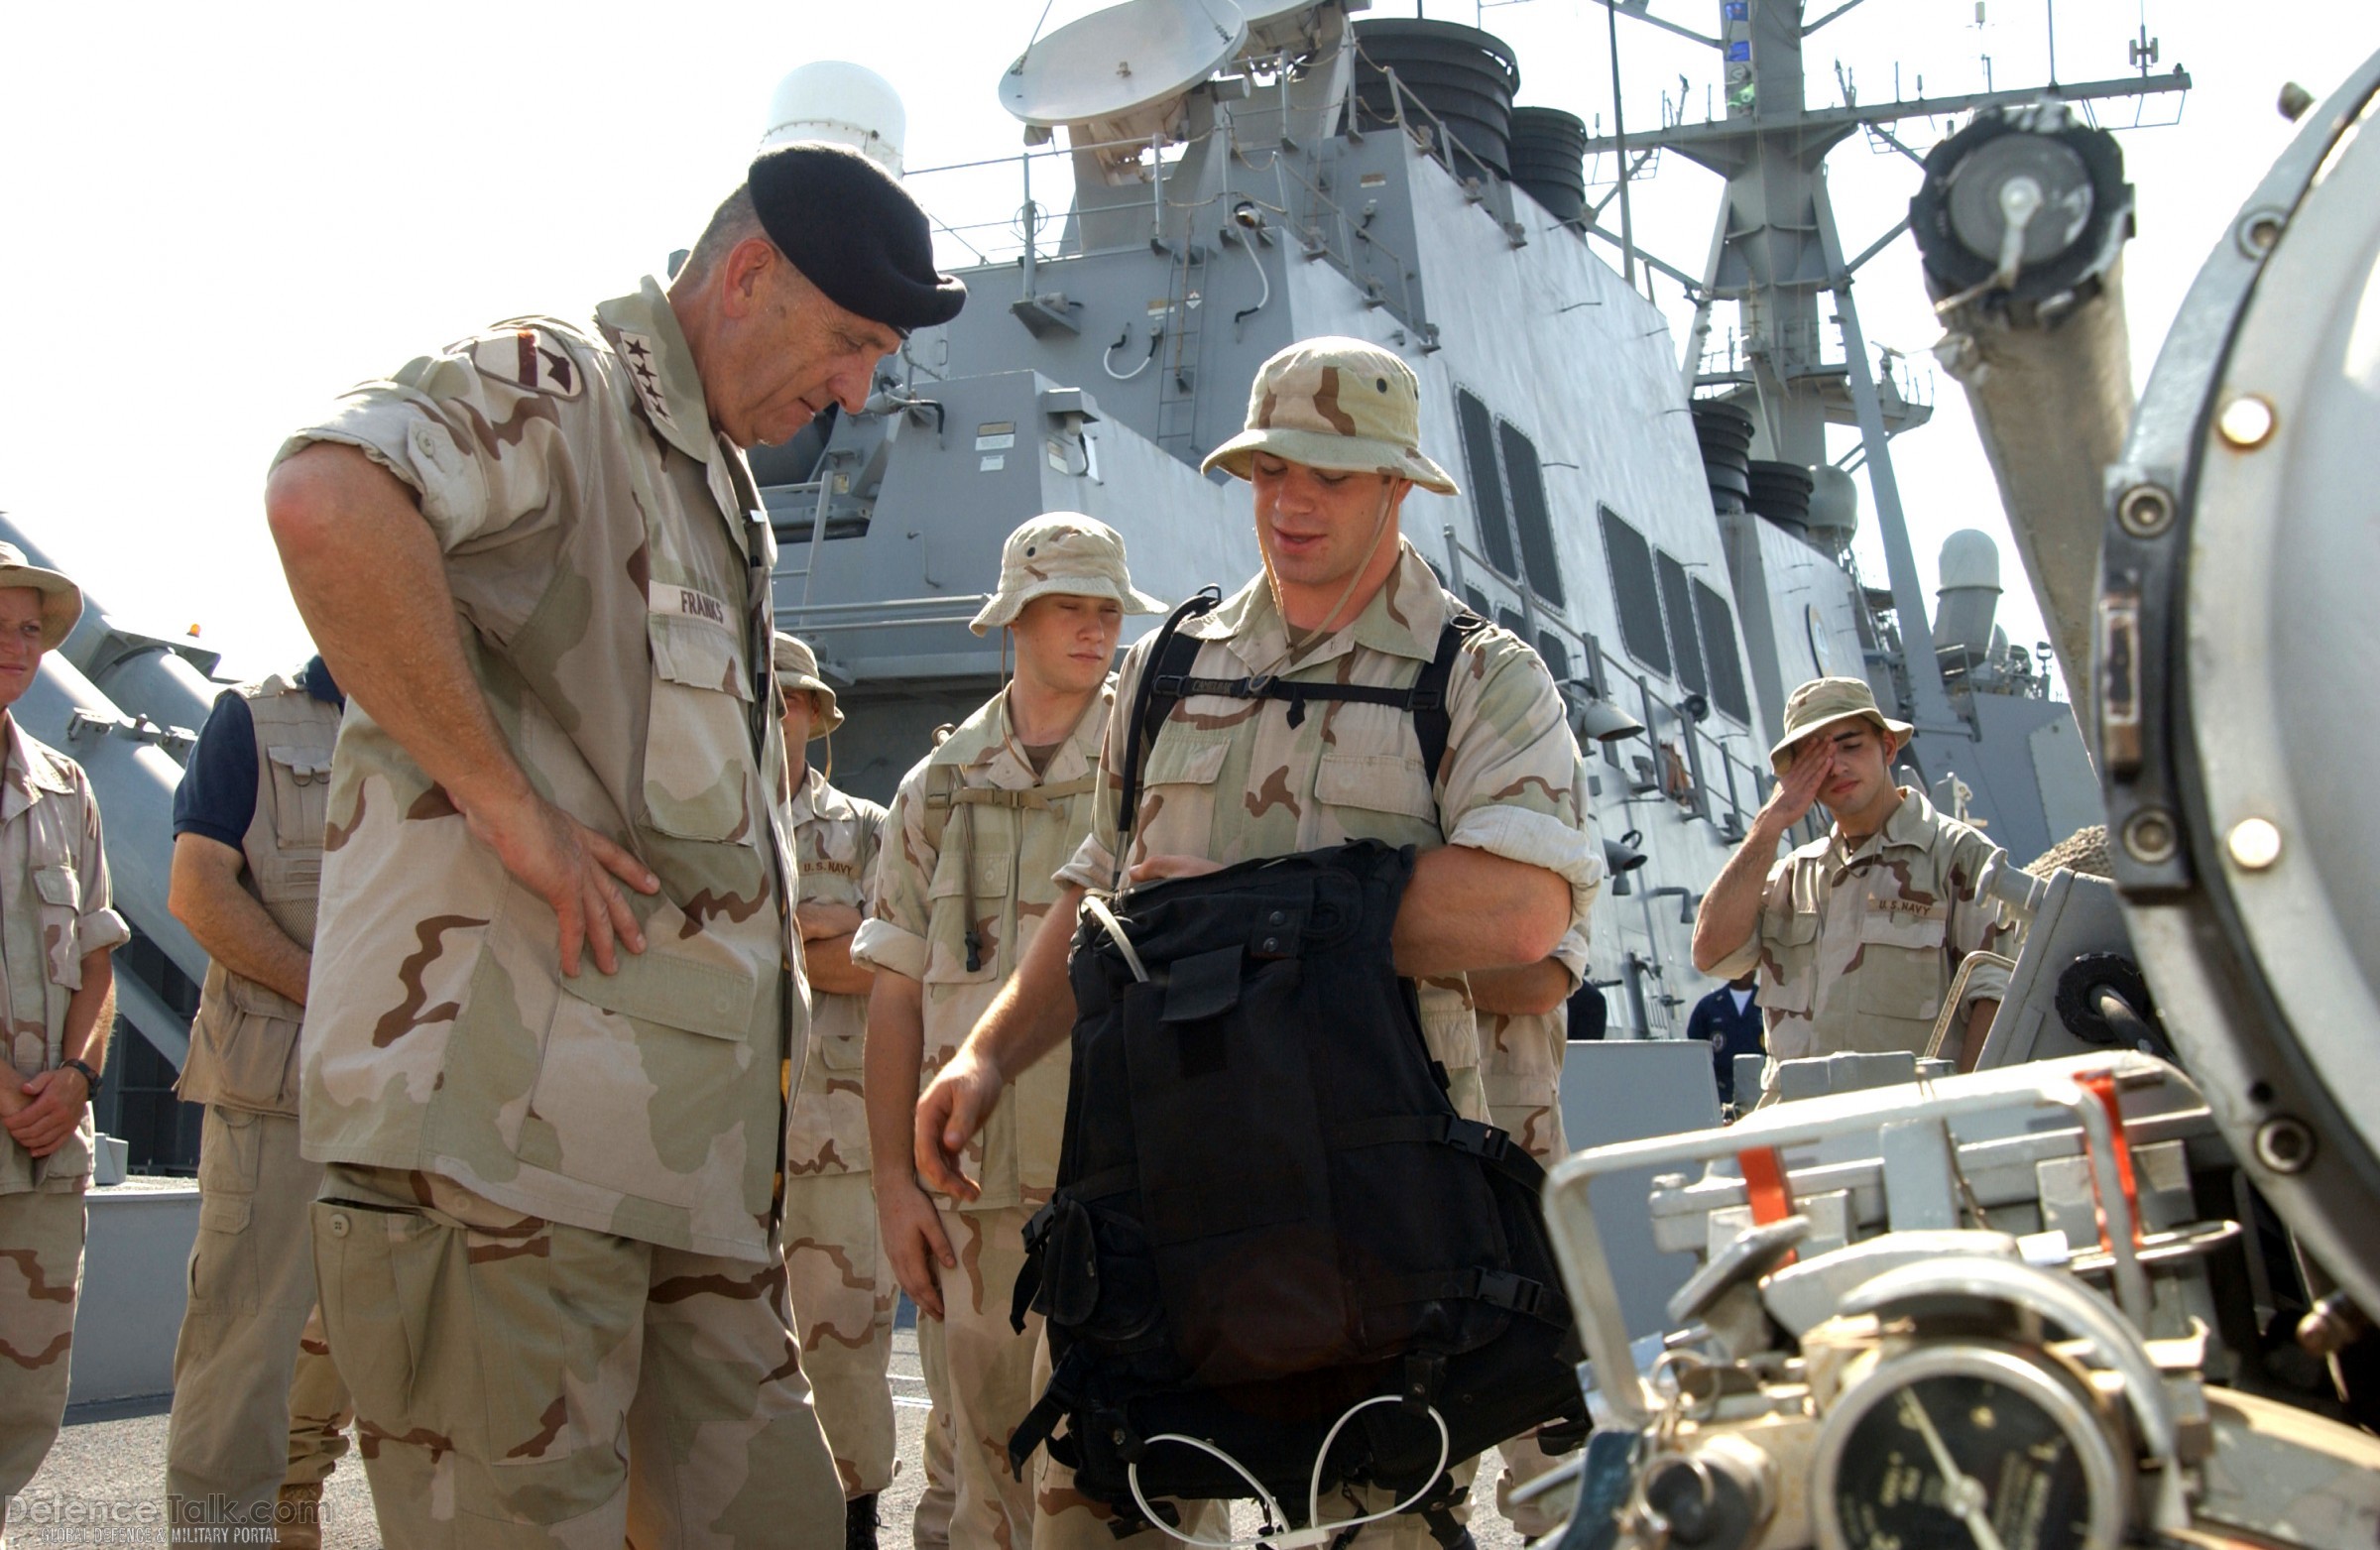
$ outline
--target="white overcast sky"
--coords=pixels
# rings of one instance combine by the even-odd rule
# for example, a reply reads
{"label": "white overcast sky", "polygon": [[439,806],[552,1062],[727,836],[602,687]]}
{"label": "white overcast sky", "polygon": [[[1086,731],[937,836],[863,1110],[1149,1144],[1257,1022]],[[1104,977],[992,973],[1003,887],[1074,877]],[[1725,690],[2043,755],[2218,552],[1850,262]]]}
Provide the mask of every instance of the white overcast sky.
{"label": "white overcast sky", "polygon": [[[529,311],[576,312],[659,267],[742,173],[775,78],[813,59],[850,59],[881,71],[905,97],[912,169],[1012,153],[1020,134],[995,100],[996,78],[1032,32],[1042,0],[894,0],[635,7],[439,0],[367,7],[310,3],[21,5],[9,9],[0,77],[0,292],[14,298],[0,386],[0,501],[119,619],[164,634],[197,625],[234,670],[261,671],[305,651],[259,513],[260,476],[282,436],[337,392],[492,320]],[[2197,79],[2175,125],[2122,135],[2141,230],[2126,259],[2136,381],[2141,381],[2200,262],[2292,131],[2272,106],[2284,79],[2324,94],[2380,43],[2380,13],[2338,0],[2147,0],[2146,27]],[[1973,91],[2043,78],[2050,6],[2039,0],[1869,0],[1811,40],[1811,104],[1832,106],[1839,59],[1863,102],[1904,94]],[[2001,537],[2011,637],[2041,636],[1958,386],[1941,377],[1934,423],[1895,442],[1899,479],[1928,588],[1943,536],[1971,525]],[[1591,0],[1424,1],[1427,16],[1484,23],[1519,51],[1522,100],[1611,120],[1605,15]],[[1619,39],[1630,130],[1653,126],[1684,73],[1693,120],[1718,72],[1712,52],[1623,19]],[[1639,240],[1685,270],[1701,270],[1718,180],[1671,157],[1634,199]],[[1918,168],[1853,139],[1832,153],[1832,184],[1846,247],[1859,250],[1903,213]],[[2057,0],[2057,73],[2075,82],[2127,74],[2126,46],[2144,20],[2140,0]],[[1869,339],[1921,354],[1938,336],[1906,237],[1862,271],[1856,294]],[[1709,32],[1718,0],[1654,0],[1654,12]],[[1048,27],[1098,9],[1095,0],[1054,0]],[[1946,128],[1918,120],[1905,131],[1921,151]],[[1662,282],[1656,296],[1683,329],[1678,290]],[[1871,575],[1882,578],[1871,527],[1859,542]],[[1378,0],[1373,15],[1413,15],[1413,0]],[[2173,119],[2169,97],[2150,100],[2147,118]]]}

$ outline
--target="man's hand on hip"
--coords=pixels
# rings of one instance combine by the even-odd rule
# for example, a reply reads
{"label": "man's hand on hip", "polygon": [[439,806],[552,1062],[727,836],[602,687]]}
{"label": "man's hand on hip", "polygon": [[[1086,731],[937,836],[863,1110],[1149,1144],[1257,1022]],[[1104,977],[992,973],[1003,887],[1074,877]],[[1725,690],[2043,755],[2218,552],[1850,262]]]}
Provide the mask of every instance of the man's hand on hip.
{"label": "man's hand on hip", "polygon": [[557,912],[560,964],[566,977],[579,973],[582,946],[591,950],[595,966],[605,974],[617,973],[616,941],[641,954],[648,942],[618,884],[623,883],[646,894],[658,893],[658,879],[629,852],[533,792],[510,800],[470,810],[466,817],[474,836],[490,846],[512,876],[546,901]]}

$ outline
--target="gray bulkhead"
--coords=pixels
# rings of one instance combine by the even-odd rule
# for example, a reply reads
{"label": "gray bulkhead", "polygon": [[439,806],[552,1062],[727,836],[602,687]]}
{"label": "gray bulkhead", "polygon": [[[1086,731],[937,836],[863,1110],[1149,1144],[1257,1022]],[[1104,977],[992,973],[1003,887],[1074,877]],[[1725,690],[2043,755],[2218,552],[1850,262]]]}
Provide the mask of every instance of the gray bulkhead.
{"label": "gray bulkhead", "polygon": [[[1598,906],[1593,977],[1606,983],[1613,1031],[1676,1032],[1706,982],[1688,960],[1693,905],[1761,797],[1765,718],[1668,330],[1660,313],[1526,194],[1488,179],[1467,185],[1415,135],[1392,123],[1325,136],[1322,107],[1290,101],[1262,82],[1238,102],[1192,93],[1190,137],[1159,186],[1107,184],[1091,156],[1037,159],[1031,176],[1052,184],[1071,159],[1077,203],[1033,261],[963,270],[972,298],[959,319],[910,339],[879,412],[837,425],[824,472],[852,485],[830,508],[815,574],[807,576],[815,487],[768,491],[783,549],[776,580],[779,623],[813,641],[851,718],[836,746],[837,782],[880,800],[929,745],[932,726],[961,717],[1000,681],[1000,643],[971,636],[964,623],[996,583],[1002,537],[1040,510],[1080,509],[1125,535],[1137,584],[1172,601],[1211,581],[1230,592],[1258,568],[1246,486],[1197,474],[1197,459],[1240,427],[1255,368],[1295,338],[1346,333],[1394,347],[1422,379],[1423,444],[1467,489],[1454,499],[1413,492],[1403,532],[1459,592],[1539,647],[1561,675],[1593,686],[1645,724],[1648,736],[1589,749],[1598,820],[1606,836],[1632,834],[1647,863]],[[1725,600],[1723,617],[1669,624],[1698,637],[1697,656],[1732,655],[1738,715],[1714,702],[1698,725],[1677,666],[1632,654],[1606,540],[1606,512],[1628,525],[1652,551]],[[1491,479],[1504,510],[1516,507],[1515,434],[1535,458],[1554,576],[1521,578],[1529,536],[1503,538],[1504,571],[1471,491]],[[1806,599],[1846,635],[1856,606],[1847,576],[1798,542],[1809,559],[1771,652],[1796,682],[1809,649],[1787,650]],[[1465,438],[1457,395],[1469,395],[1496,427],[1493,448]]]}

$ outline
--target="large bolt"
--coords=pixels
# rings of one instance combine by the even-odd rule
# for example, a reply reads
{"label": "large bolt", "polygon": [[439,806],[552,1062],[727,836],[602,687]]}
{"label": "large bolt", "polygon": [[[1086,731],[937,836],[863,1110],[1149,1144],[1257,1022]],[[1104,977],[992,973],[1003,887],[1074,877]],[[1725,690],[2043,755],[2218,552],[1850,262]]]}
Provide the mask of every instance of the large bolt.
{"label": "large bolt", "polygon": [[2170,494],[2161,487],[2151,484],[2141,484],[2126,489],[2118,499],[2116,513],[2120,526],[2133,537],[2143,538],[2154,537],[2166,531],[2174,522],[2175,508]]}
{"label": "large bolt", "polygon": [[2144,808],[2134,814],[2124,825],[2121,838],[2127,852],[2136,861],[2144,865],[2159,865],[2172,859],[2178,850],[2179,836],[2170,814],[2160,808]]}
{"label": "large bolt", "polygon": [[2317,1150],[2317,1140],[2311,1129],[2302,1122],[2290,1116],[2280,1116],[2266,1122],[2255,1133],[2253,1147],[2257,1160],[2274,1173],[2293,1176],[2311,1166]]}

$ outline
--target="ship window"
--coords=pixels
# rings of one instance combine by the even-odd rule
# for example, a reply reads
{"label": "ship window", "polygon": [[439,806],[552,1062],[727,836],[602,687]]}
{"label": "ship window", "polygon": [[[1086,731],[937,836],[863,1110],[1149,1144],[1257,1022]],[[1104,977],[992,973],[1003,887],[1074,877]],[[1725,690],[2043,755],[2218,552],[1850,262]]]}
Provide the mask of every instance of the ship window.
{"label": "ship window", "polygon": [[1527,632],[1527,625],[1522,615],[1516,610],[1508,607],[1497,610],[1495,622],[1503,629],[1525,640]]}
{"label": "ship window", "polygon": [[1537,451],[1531,441],[1508,421],[1498,421],[1498,439],[1526,580],[1538,596],[1559,607],[1564,598],[1549,508]]}
{"label": "ship window", "polygon": [[1475,585],[1466,583],[1463,589],[1463,595],[1467,605],[1473,613],[1484,619],[1491,618],[1493,614],[1492,606],[1484,591]]}
{"label": "ship window", "polygon": [[1729,603],[1718,590],[1699,580],[1693,581],[1692,590],[1711,680],[1710,698],[1724,714],[1748,725],[1750,718],[1748,697],[1738,653]]}
{"label": "ship window", "polygon": [[1682,563],[1665,551],[1657,551],[1656,563],[1662,601],[1678,680],[1683,688],[1692,693],[1707,693],[1709,686],[1693,614],[1688,575]]}
{"label": "ship window", "polygon": [[1620,622],[1623,644],[1631,656],[1647,666],[1666,675],[1671,669],[1651,550],[1640,532],[1607,508],[1600,508],[1600,518]]}
{"label": "ship window", "polygon": [[1539,654],[1551,675],[1559,681],[1569,678],[1572,672],[1569,649],[1561,638],[1551,631],[1541,631],[1538,637]]}
{"label": "ship window", "polygon": [[1517,578],[1520,573],[1515,554],[1496,452],[1492,417],[1480,399],[1466,391],[1457,390],[1457,407],[1469,484],[1476,515],[1482,553],[1489,565],[1506,578]]}

